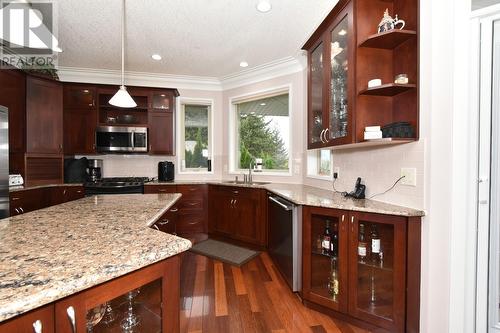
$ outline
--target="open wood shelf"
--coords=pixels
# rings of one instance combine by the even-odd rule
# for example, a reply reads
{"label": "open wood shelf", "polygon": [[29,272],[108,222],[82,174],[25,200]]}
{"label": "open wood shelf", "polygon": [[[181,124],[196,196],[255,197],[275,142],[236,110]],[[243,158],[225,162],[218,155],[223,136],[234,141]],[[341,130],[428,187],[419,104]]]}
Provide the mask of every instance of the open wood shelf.
{"label": "open wood shelf", "polygon": [[314,255],[316,255],[325,257],[335,260],[337,260],[337,257],[329,254],[325,254],[317,250],[314,249],[310,252]]}
{"label": "open wood shelf", "polygon": [[404,30],[394,29],[392,30],[372,35],[359,44],[359,47],[364,47],[384,49],[393,49],[410,39],[415,38],[417,34],[415,30]]}
{"label": "open wood shelf", "polygon": [[353,149],[381,146],[388,145],[394,145],[414,142],[417,140],[414,138],[383,138],[381,139],[377,139],[367,140],[360,142],[349,144],[337,146],[331,148],[332,150]]}
{"label": "open wood shelf", "polygon": [[416,88],[416,84],[404,84],[390,83],[388,84],[384,84],[376,87],[368,88],[359,92],[359,95],[382,96],[386,96],[391,97],[405,92],[412,89]]}

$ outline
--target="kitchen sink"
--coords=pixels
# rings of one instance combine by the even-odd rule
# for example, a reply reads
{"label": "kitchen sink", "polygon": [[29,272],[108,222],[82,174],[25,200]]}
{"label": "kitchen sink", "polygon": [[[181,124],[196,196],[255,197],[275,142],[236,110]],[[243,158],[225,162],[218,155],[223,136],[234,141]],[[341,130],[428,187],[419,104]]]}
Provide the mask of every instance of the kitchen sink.
{"label": "kitchen sink", "polygon": [[241,181],[237,181],[231,180],[233,181],[223,181],[223,183],[227,184],[244,185],[263,185],[270,184],[270,182],[264,182],[254,181],[250,183],[245,183]]}

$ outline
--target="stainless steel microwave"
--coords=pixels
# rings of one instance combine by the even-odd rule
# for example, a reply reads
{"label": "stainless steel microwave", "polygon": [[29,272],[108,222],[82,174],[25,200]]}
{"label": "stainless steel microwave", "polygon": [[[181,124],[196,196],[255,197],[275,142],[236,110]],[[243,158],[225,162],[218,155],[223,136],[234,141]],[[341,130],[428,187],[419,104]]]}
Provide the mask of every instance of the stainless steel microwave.
{"label": "stainless steel microwave", "polygon": [[108,126],[101,126],[96,128],[96,148],[98,152],[110,152],[114,153],[125,152],[131,153],[136,152],[148,152],[148,137],[147,128],[143,127],[130,127]]}

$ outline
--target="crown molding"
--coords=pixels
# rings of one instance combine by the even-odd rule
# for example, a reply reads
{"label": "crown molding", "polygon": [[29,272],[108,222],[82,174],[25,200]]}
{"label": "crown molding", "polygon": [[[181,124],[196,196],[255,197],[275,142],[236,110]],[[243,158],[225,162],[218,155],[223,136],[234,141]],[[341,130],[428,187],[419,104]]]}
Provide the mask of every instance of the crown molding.
{"label": "crown molding", "polygon": [[[214,77],[192,76],[183,75],[161,74],[143,72],[125,71],[125,81],[126,85],[138,86],[155,87],[185,89],[204,90],[211,91],[222,91],[220,80]],[[120,84],[121,80],[121,72],[118,70],[92,69],[88,68],[62,67],[58,67],[58,74],[61,81],[70,82],[105,84]]]}
{"label": "crown molding", "polygon": [[[297,57],[288,57],[271,62],[229,75],[218,78],[216,77],[163,74],[129,71],[125,71],[125,81],[126,85],[138,86],[171,88],[213,91],[221,91],[235,88],[295,73],[303,70],[305,67],[300,55]],[[71,67],[58,67],[58,74],[61,81],[70,82],[105,84],[120,84],[121,80],[121,72],[117,70],[96,69]]]}
{"label": "crown molding", "polygon": [[287,57],[274,61],[232,74],[222,77],[221,82],[223,90],[227,90],[275,78],[295,73],[303,70],[304,67],[300,60],[300,57]]}

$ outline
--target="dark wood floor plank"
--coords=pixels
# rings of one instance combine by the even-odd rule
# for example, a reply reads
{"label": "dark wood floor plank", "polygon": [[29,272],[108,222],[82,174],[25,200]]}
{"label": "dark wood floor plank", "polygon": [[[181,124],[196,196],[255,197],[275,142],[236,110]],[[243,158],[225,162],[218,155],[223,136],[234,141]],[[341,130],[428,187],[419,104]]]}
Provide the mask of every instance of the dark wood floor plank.
{"label": "dark wood floor plank", "polygon": [[214,261],[214,275],[215,297],[215,314],[217,317],[226,316],[228,315],[227,301],[226,294],[226,288],[225,284],[224,271],[222,262]]}
{"label": "dark wood floor plank", "polygon": [[214,279],[213,260],[208,258],[207,263],[207,267],[205,273],[205,294],[203,297],[203,327],[203,332],[217,332],[217,324],[215,320],[215,296]]}
{"label": "dark wood floor plank", "polygon": [[231,267],[236,295],[246,295],[247,291],[245,286],[242,272],[240,267],[232,266]]}
{"label": "dark wood floor plank", "polygon": [[241,322],[239,303],[238,297],[235,290],[233,276],[232,272],[231,265],[224,263],[223,265],[225,282],[226,290],[226,295],[228,311],[229,326],[230,332],[238,333],[243,332],[243,326]]}

